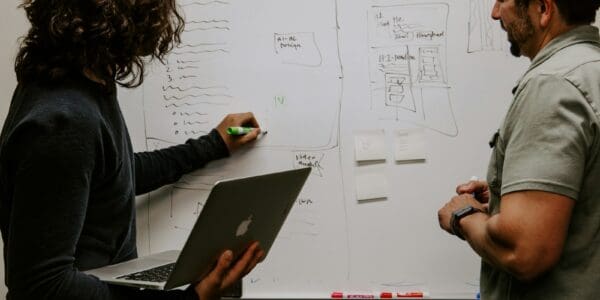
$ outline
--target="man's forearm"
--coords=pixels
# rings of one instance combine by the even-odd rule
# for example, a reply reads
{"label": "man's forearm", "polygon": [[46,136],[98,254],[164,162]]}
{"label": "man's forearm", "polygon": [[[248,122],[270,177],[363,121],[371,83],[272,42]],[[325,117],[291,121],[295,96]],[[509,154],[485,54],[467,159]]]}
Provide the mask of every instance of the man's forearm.
{"label": "man's forearm", "polygon": [[510,228],[503,228],[499,223],[499,215],[492,216],[482,213],[478,213],[463,218],[460,222],[463,234],[465,238],[476,253],[478,253],[484,261],[515,276],[517,279],[526,281],[536,277],[540,272],[531,267],[526,253],[517,247],[516,236],[511,234]]}

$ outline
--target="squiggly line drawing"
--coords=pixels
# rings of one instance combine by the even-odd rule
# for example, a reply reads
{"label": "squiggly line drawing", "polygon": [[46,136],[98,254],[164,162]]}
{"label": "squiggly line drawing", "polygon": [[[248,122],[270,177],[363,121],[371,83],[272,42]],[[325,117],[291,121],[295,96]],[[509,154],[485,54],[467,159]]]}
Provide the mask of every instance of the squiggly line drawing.
{"label": "squiggly line drawing", "polygon": [[183,31],[186,32],[191,32],[200,31],[217,30],[224,30],[228,31],[232,29],[230,27],[222,26],[213,26],[211,27],[200,27],[191,29],[187,29]]}
{"label": "squiggly line drawing", "polygon": [[217,49],[215,50],[211,50],[193,51],[173,51],[172,53],[177,55],[192,54],[202,54],[209,53],[220,52],[229,53],[229,51],[225,49]]}
{"label": "squiggly line drawing", "polygon": [[166,101],[178,100],[182,100],[186,98],[201,97],[218,97],[233,98],[233,96],[225,94],[211,94],[206,93],[202,94],[193,94],[181,96],[169,96],[163,95],[163,99]]}
{"label": "squiggly line drawing", "polygon": [[214,43],[202,43],[190,44],[186,44],[178,45],[177,48],[180,49],[189,47],[192,48],[200,47],[205,46],[214,46],[227,45],[227,43],[220,42],[216,42]]}
{"label": "squiggly line drawing", "polygon": [[201,67],[197,66],[180,66],[176,68],[179,70],[194,69],[198,69]]}
{"label": "squiggly line drawing", "polygon": [[[193,112],[189,113],[191,112],[179,112],[179,115],[182,116],[190,116],[195,115],[204,116],[208,115],[207,113]],[[177,112],[174,112],[174,114],[177,114]]]}
{"label": "squiggly line drawing", "polygon": [[177,59],[176,62],[181,64],[194,63],[200,63],[205,61],[203,59],[197,60],[181,60]]}
{"label": "squiggly line drawing", "polygon": [[188,7],[194,5],[200,5],[202,6],[214,4],[218,4],[227,5],[231,3],[225,1],[221,1],[215,0],[217,1],[199,2],[194,2],[180,5],[183,7]]}
{"label": "squiggly line drawing", "polygon": [[227,103],[223,103],[206,101],[201,101],[197,102],[191,103],[186,102],[182,103],[174,103],[167,105],[165,105],[165,108],[170,108],[174,107],[179,108],[185,106],[194,106],[203,104],[218,105],[224,106],[228,105]]}
{"label": "squiggly line drawing", "polygon": [[229,23],[229,20],[224,20],[226,19],[220,20],[213,19],[211,20],[207,20],[197,21],[195,20],[186,22],[186,24],[199,24],[216,23]]}
{"label": "squiggly line drawing", "polygon": [[208,124],[208,122],[204,121],[196,121],[192,122],[188,121],[184,121],[183,125],[193,125],[197,124],[201,125],[204,124]]}
{"label": "squiggly line drawing", "polygon": [[188,91],[194,89],[206,90],[207,89],[225,89],[227,90],[228,88],[224,86],[209,86],[205,87],[197,86],[192,86],[188,88],[182,88],[178,86],[174,86],[168,85],[170,86],[163,86],[162,89],[163,91],[172,90],[176,90],[182,92]]}

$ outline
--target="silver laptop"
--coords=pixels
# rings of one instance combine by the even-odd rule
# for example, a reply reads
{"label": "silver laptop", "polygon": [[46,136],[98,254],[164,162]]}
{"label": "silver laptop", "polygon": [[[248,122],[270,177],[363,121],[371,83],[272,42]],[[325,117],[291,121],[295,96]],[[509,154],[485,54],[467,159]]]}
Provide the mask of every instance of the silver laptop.
{"label": "silver laptop", "polygon": [[210,272],[220,254],[227,249],[234,251],[234,257],[239,257],[253,241],[259,241],[262,249],[268,253],[290,210],[293,206],[311,170],[310,168],[299,169],[245,178],[220,181],[213,187],[197,220],[182,250],[167,251],[121,263],[84,272],[109,283],[155,289],[170,289],[195,282]]}

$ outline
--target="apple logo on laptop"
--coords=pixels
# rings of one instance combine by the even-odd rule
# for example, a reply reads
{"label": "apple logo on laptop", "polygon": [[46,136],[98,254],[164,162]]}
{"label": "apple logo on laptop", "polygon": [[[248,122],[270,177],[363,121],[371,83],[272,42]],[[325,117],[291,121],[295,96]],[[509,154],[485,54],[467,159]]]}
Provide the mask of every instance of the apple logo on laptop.
{"label": "apple logo on laptop", "polygon": [[246,234],[250,225],[252,221],[253,215],[250,215],[247,219],[241,222],[237,229],[236,233],[236,237],[238,237],[242,236]]}

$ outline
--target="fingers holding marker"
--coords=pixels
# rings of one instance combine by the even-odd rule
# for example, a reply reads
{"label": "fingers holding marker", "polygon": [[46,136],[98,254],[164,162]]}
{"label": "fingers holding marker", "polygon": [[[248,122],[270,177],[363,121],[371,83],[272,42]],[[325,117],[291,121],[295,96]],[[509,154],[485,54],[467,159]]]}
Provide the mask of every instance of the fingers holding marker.
{"label": "fingers holding marker", "polygon": [[232,153],[243,146],[255,140],[266,133],[266,131],[262,131],[253,113],[249,112],[245,113],[228,114],[216,128],[226,145],[230,153]]}
{"label": "fingers holding marker", "polygon": [[243,136],[242,139],[247,140],[252,140],[258,137],[260,136],[258,135],[263,135],[268,134],[266,130],[264,131],[257,127],[246,127],[239,126],[235,127],[228,127],[227,130],[227,134],[233,136]]}

